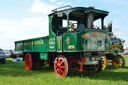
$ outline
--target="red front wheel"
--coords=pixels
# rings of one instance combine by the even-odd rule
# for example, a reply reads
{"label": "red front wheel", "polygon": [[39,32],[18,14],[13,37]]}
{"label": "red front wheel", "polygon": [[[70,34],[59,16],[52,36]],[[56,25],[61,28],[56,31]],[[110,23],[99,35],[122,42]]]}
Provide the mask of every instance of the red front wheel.
{"label": "red front wheel", "polygon": [[54,69],[57,75],[57,76],[62,77],[68,76],[67,75],[69,71],[69,64],[67,58],[63,56],[58,56],[55,60],[54,65]]}

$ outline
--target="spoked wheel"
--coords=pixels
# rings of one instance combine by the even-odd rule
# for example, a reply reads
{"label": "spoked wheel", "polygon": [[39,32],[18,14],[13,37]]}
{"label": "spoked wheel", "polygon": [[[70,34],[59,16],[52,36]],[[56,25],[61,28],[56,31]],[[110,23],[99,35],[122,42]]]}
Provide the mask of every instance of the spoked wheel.
{"label": "spoked wheel", "polygon": [[116,68],[118,68],[122,67],[122,69],[125,65],[125,60],[123,56],[119,55],[119,59],[114,59],[111,61],[115,63],[112,63],[112,66]]}
{"label": "spoked wheel", "polygon": [[106,57],[104,56],[101,57],[102,61],[102,70],[106,69],[108,65],[108,62]]}
{"label": "spoked wheel", "polygon": [[67,58],[63,56],[58,56],[55,60],[54,65],[54,69],[57,75],[57,76],[62,77],[64,77],[68,75],[69,69],[69,64]]}

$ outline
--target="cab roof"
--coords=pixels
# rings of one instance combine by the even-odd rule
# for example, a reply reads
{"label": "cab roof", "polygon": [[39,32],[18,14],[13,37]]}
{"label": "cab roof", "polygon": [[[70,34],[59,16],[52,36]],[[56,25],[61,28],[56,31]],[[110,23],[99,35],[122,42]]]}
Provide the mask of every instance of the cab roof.
{"label": "cab roof", "polygon": [[96,9],[92,7],[75,7],[67,9],[57,11],[57,7],[55,10],[52,11],[55,11],[47,16],[53,15],[60,12],[67,13],[69,13],[75,11],[79,11],[92,12],[99,14],[103,16],[107,16],[109,12],[107,11]]}

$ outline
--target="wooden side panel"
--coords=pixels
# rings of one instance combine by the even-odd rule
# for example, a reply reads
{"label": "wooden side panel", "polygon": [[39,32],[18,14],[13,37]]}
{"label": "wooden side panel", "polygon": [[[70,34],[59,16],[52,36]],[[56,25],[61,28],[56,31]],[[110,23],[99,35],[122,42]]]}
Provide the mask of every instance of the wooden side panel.
{"label": "wooden side panel", "polygon": [[24,52],[48,52],[48,37],[39,37],[41,38],[37,38],[26,40],[15,42],[15,45],[16,51],[21,52],[19,51]]}

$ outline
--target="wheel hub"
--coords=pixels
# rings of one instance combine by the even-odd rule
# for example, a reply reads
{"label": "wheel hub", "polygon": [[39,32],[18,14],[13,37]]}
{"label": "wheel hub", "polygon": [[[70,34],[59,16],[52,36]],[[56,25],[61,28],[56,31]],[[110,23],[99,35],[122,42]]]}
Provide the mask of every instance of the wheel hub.
{"label": "wheel hub", "polygon": [[29,62],[29,60],[27,60],[27,65]]}
{"label": "wheel hub", "polygon": [[59,66],[56,66],[56,68],[59,68]]}

